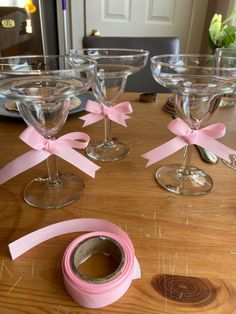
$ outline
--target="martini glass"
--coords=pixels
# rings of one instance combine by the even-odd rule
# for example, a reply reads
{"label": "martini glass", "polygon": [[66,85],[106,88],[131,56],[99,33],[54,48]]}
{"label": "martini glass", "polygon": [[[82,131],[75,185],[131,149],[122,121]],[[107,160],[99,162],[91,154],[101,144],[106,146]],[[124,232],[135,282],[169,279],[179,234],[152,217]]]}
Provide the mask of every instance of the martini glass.
{"label": "martini glass", "polygon": [[[236,50],[232,48],[217,48],[215,53],[217,58],[217,62],[218,62],[222,63],[222,59],[223,57],[223,61],[227,62],[230,60],[230,64],[231,63],[233,62],[229,59],[225,59],[225,57],[234,58],[236,58]],[[235,94],[224,95],[221,102],[220,107],[229,107],[236,104],[236,94],[234,93]],[[231,168],[232,169],[236,170],[236,155],[234,154],[233,154],[229,156],[230,160],[230,161],[223,160],[224,164]],[[235,69],[235,73],[233,73],[232,80],[233,78],[236,83],[236,60],[233,65],[234,65]]]}
{"label": "martini glass", "polygon": [[[144,50],[107,48],[93,48],[80,50],[75,52],[71,51],[71,54],[75,53],[84,54],[97,62],[97,74],[92,86],[93,92],[96,98],[103,106],[110,107],[114,106],[117,102],[124,90],[128,76],[137,72],[145,66],[148,58],[149,52]],[[129,148],[126,144],[112,138],[111,131],[111,120],[105,117],[105,125],[104,140],[97,142],[90,142],[86,149],[87,155],[93,159],[101,161],[113,161],[123,159],[129,152]]]}
{"label": "martini glass", "polygon": [[[78,95],[86,91],[91,85],[95,75],[96,63],[87,58],[78,56],[71,58],[64,56],[22,56],[16,57],[0,58],[0,93],[7,98],[16,100],[19,112],[27,124],[30,125],[46,139],[55,140],[57,134],[66,121],[68,115],[70,103],[70,98]],[[79,176],[68,173],[60,174],[57,169],[56,156],[52,154],[47,160],[48,175],[46,176],[37,178],[28,183],[23,193],[24,200],[29,204],[35,207],[44,208],[59,208],[71,203],[78,199],[83,194],[84,184],[82,180]]]}
{"label": "martini glass", "polygon": [[[229,78],[232,76],[233,67],[232,69],[232,59],[227,59],[228,63],[216,62],[216,57],[211,55],[160,55],[151,58],[151,68],[153,76],[157,82],[166,87],[170,88],[175,94],[175,107],[177,113],[188,125],[191,129],[196,130],[205,125],[219,105],[223,94],[228,94],[234,92],[233,83]],[[184,153],[184,159],[182,164],[177,164],[164,166],[158,169],[155,175],[157,181],[162,187],[171,192],[184,195],[199,195],[204,194],[211,190],[213,182],[210,176],[202,170],[191,165],[191,157],[192,145],[186,145]]]}
{"label": "martini glass", "polygon": [[[220,62],[222,65],[222,61],[221,59],[225,57],[234,58],[236,58],[236,50],[233,48],[217,48],[215,52],[217,62]],[[234,92],[233,94],[225,95],[222,98],[220,105],[220,107],[228,107],[232,106],[236,104],[236,96]],[[222,60],[226,62],[228,62],[229,61],[235,69],[235,73],[236,71],[236,62],[231,62],[233,61],[227,58]],[[234,74],[232,78],[236,83],[236,74]]]}

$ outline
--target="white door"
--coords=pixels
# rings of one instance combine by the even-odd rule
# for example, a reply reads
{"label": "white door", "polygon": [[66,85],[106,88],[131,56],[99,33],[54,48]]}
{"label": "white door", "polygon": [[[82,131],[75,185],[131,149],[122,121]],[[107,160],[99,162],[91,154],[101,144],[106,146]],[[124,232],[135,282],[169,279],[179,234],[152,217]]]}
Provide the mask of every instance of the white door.
{"label": "white door", "polygon": [[[206,0],[85,0],[85,32],[88,36],[92,29],[96,29],[100,32],[101,36],[142,36],[146,37],[161,36],[179,36],[181,45],[181,52],[191,52],[195,53],[199,52],[204,25],[208,1]],[[79,35],[73,41],[73,46],[79,46],[80,40]],[[73,24],[73,16],[76,16],[76,8],[72,8],[72,26]],[[72,32],[77,31],[73,25]],[[77,21],[82,19],[77,15]]]}

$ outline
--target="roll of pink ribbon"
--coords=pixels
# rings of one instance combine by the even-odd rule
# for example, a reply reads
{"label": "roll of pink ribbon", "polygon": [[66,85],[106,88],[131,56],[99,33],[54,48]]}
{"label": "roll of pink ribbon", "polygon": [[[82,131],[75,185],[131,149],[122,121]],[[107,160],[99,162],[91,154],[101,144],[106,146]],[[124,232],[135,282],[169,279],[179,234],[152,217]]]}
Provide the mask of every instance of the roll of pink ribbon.
{"label": "roll of pink ribbon", "polygon": [[[65,252],[62,263],[62,269],[65,287],[73,299],[83,307],[92,308],[98,308],[106,306],[118,300],[128,289],[133,279],[140,278],[141,273],[139,264],[135,256],[133,244],[126,233],[120,228],[114,224],[104,220],[84,218],[65,221],[48,226],[33,232],[9,244],[9,248],[12,259],[15,259],[27,251],[39,244],[53,237],[64,234],[74,232],[78,232],[93,231],[76,238],[68,247]],[[108,276],[99,279],[86,277],[77,270],[78,265],[91,256],[101,250],[105,254],[109,254],[113,252],[118,263],[118,266],[114,272]],[[107,252],[105,247],[109,248]]]}

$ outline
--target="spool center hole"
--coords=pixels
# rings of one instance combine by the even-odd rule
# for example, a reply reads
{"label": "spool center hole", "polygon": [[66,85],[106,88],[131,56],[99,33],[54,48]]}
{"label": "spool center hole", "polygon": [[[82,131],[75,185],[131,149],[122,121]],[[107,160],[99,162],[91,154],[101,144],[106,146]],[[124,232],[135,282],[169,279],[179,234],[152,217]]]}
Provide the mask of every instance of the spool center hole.
{"label": "spool center hole", "polygon": [[74,252],[72,262],[73,268],[76,274],[81,278],[87,281],[91,281],[95,283],[101,283],[106,282],[118,274],[123,265],[124,261],[124,255],[123,250],[119,244],[112,239],[105,237],[101,237],[93,237],[83,242],[78,246]]}
{"label": "spool center hole", "polygon": [[77,271],[88,277],[93,278],[102,278],[107,276],[110,274],[115,272],[119,265],[119,262],[111,255],[106,255],[102,253],[96,253],[89,257],[88,259],[78,266]]}

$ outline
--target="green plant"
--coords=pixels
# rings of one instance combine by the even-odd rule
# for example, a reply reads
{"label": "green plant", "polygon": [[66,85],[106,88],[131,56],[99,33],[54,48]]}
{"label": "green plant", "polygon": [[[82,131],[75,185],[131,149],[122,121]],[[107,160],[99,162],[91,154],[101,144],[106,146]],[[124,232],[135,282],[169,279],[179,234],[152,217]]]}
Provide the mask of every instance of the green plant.
{"label": "green plant", "polygon": [[230,15],[222,22],[222,15],[220,14],[214,14],[211,21],[209,29],[209,43],[210,47],[214,53],[216,48],[235,48],[236,50],[236,9],[234,9]]}

